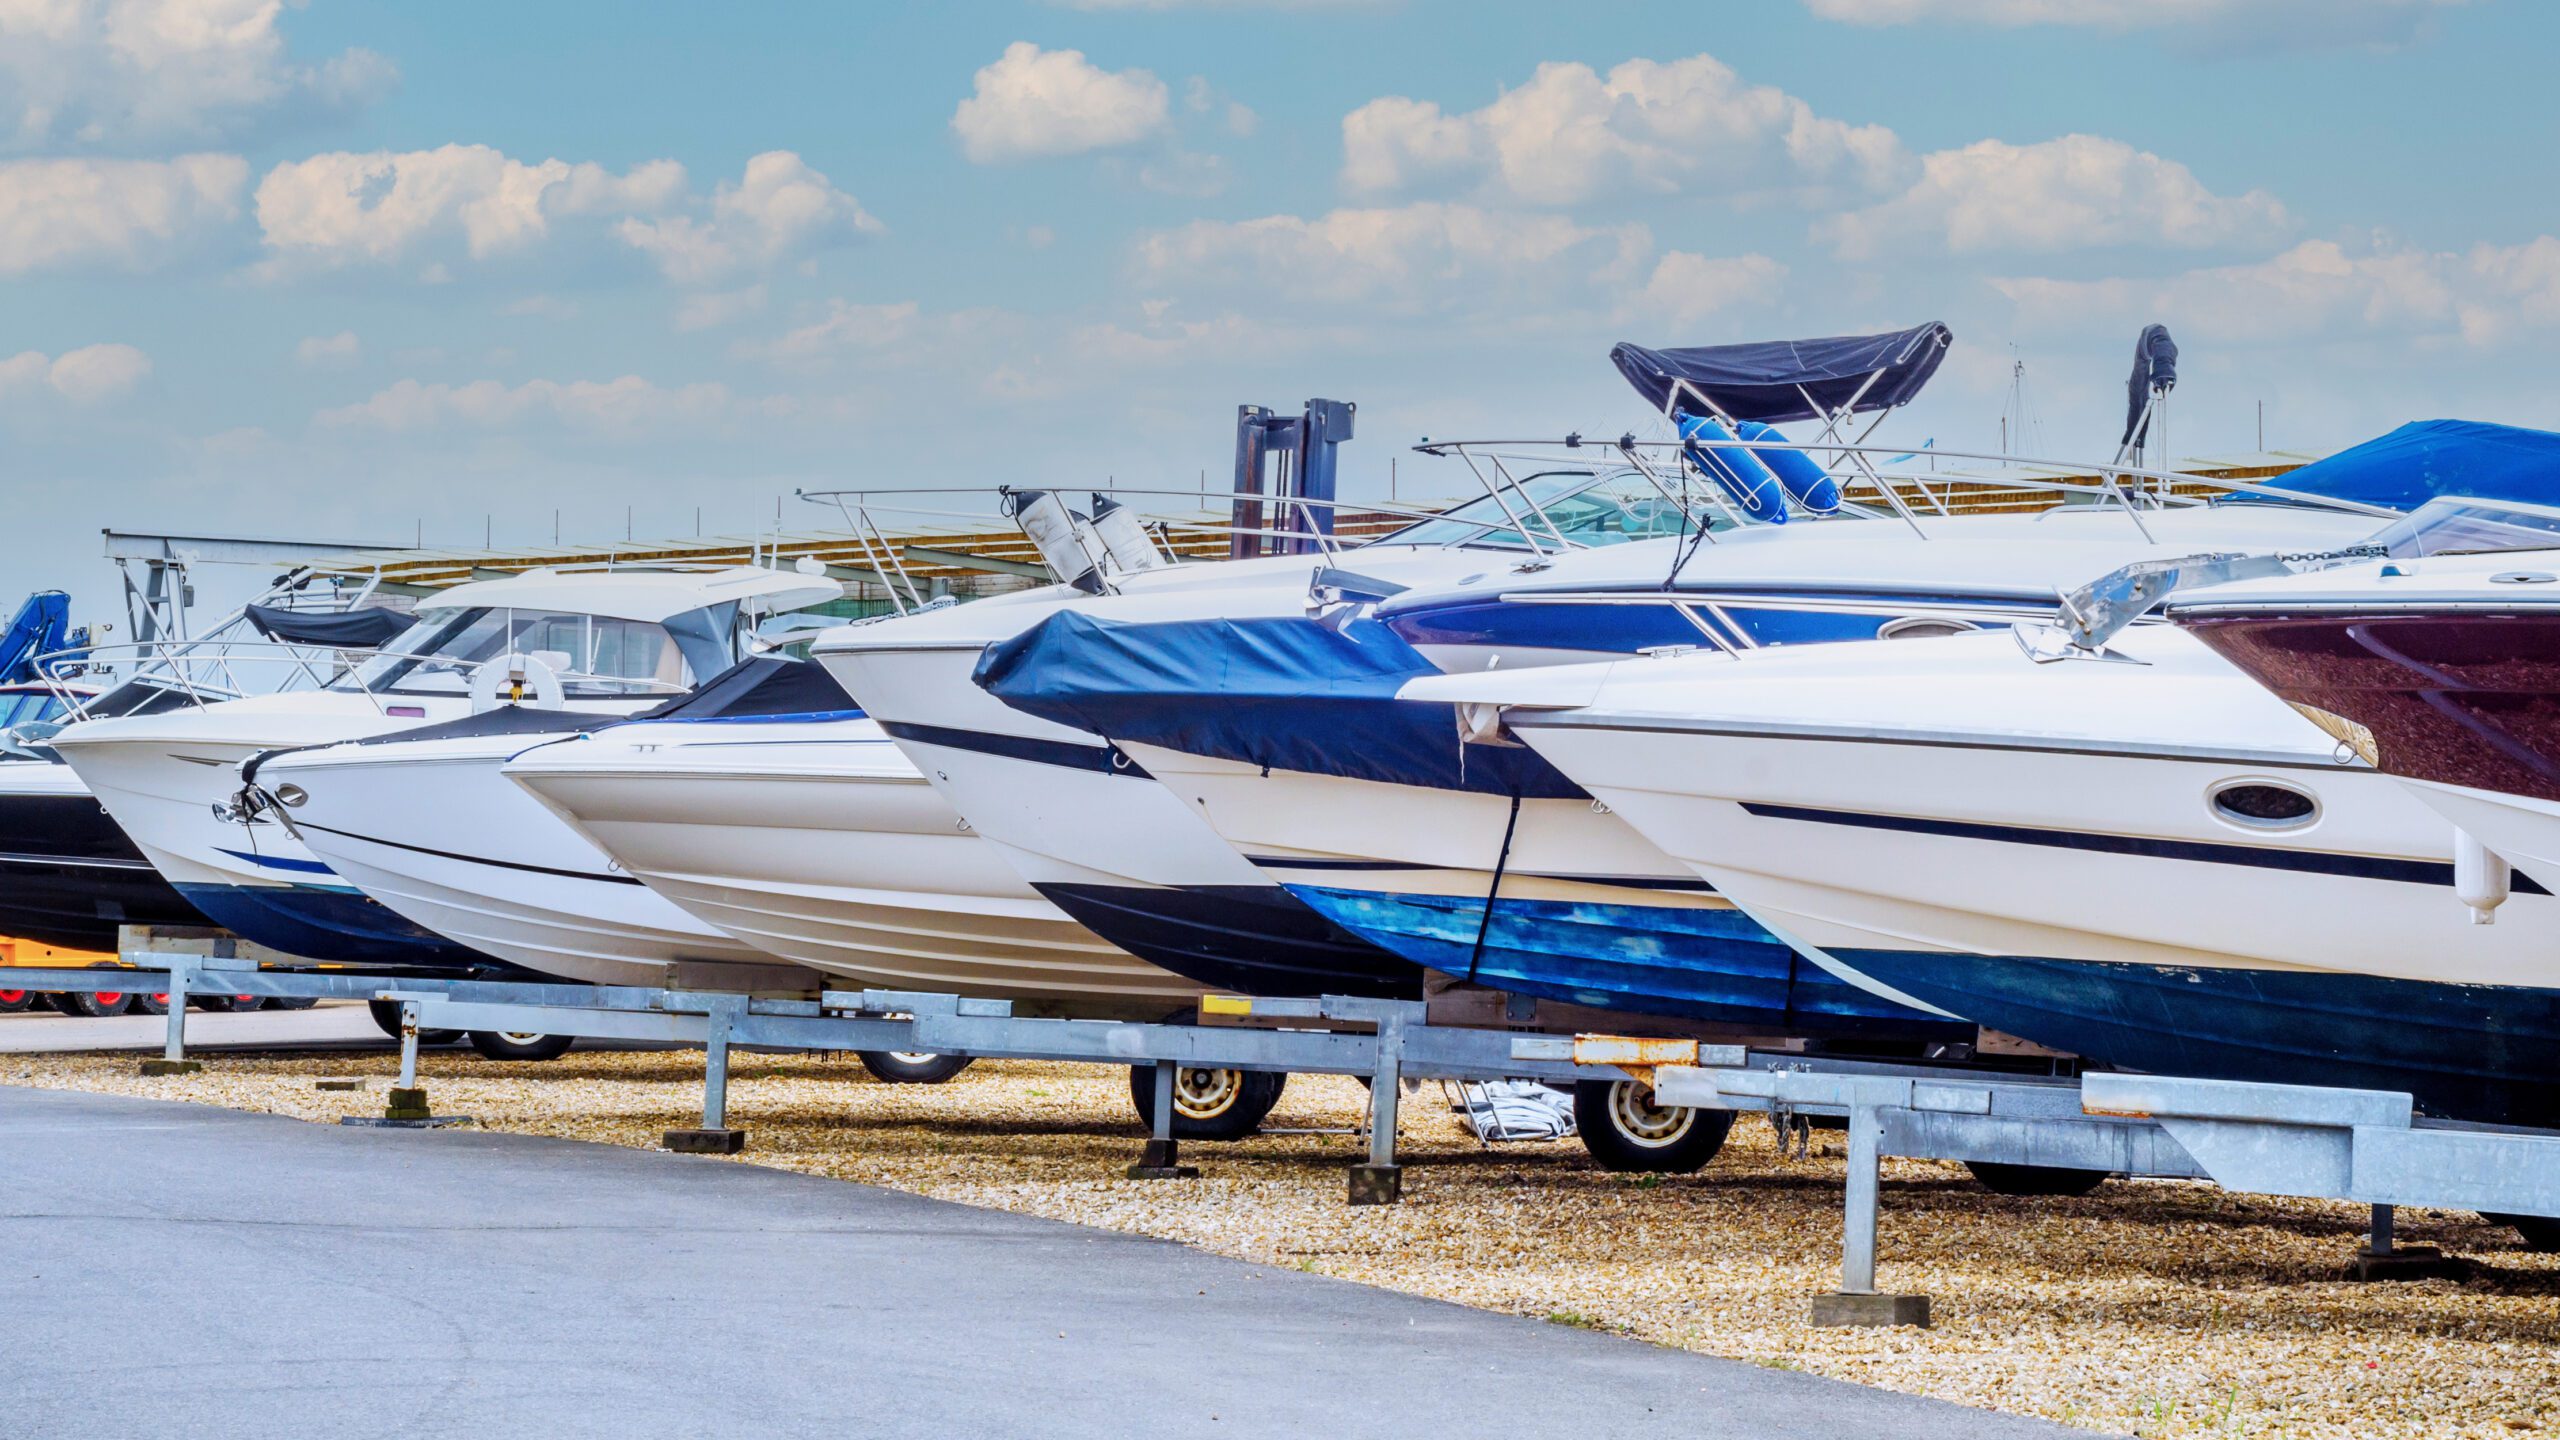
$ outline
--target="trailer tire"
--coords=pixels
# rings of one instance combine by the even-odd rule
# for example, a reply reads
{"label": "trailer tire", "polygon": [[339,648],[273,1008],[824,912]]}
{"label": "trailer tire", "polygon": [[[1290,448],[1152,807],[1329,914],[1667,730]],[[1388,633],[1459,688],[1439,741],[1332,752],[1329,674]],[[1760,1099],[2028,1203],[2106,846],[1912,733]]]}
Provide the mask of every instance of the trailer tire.
{"label": "trailer tire", "polygon": [[465,1037],[473,1050],[491,1060],[532,1062],[554,1060],[569,1051],[575,1043],[575,1036],[481,1031],[472,1031]]}
{"label": "trailer tire", "polygon": [[2528,1250],[2538,1253],[2560,1252],[2560,1218],[2482,1211],[2482,1218],[2493,1223],[2505,1225],[2515,1230]]}
{"label": "trailer tire", "polygon": [[1970,1161],[1965,1163],[1976,1182],[1994,1193],[2014,1197],[2076,1197],[2088,1194],[2114,1176],[2108,1171],[1976,1161]]}
{"label": "trailer tire", "polygon": [[30,1010],[36,1003],[36,998],[33,993],[25,990],[0,990],[0,1013],[15,1013]]}
{"label": "trailer tire", "polygon": [[266,998],[263,1003],[265,1009],[291,1011],[310,1009],[318,1004],[318,997],[275,996]]}
{"label": "trailer tire", "polygon": [[1732,1125],[1732,1111],[1657,1105],[1650,1086],[1637,1081],[1575,1081],[1574,1105],[1578,1134],[1589,1154],[1606,1170],[1631,1173],[1691,1173],[1705,1167],[1720,1150]]}
{"label": "trailer tire", "polygon": [[[1282,1095],[1288,1077],[1287,1073],[1198,1066],[1179,1066],[1176,1075],[1176,1110],[1170,1130],[1176,1140],[1237,1140],[1254,1134]],[[1132,1100],[1141,1122],[1154,1132],[1154,1064],[1132,1065],[1129,1078]]]}
{"label": "trailer tire", "polygon": [[[396,1002],[374,999],[366,1002],[369,1013],[375,1024],[390,1038],[396,1041],[400,1038],[401,1018],[401,1005]],[[418,1034],[421,1045],[436,1045],[451,1044],[464,1039],[464,1033],[456,1030],[422,1028]]]}
{"label": "trailer tire", "polygon": [[129,996],[129,1013],[153,1015],[166,1015],[168,1008],[168,995],[164,992],[152,993],[134,993]]}
{"label": "trailer tire", "polygon": [[58,1002],[63,1013],[73,1016],[91,1018],[104,1018],[125,1014],[129,1006],[129,996],[123,992],[101,991],[62,992]]}
{"label": "trailer tire", "polygon": [[893,1084],[938,1084],[946,1082],[969,1067],[974,1057],[921,1052],[859,1051],[856,1057],[877,1080]]}

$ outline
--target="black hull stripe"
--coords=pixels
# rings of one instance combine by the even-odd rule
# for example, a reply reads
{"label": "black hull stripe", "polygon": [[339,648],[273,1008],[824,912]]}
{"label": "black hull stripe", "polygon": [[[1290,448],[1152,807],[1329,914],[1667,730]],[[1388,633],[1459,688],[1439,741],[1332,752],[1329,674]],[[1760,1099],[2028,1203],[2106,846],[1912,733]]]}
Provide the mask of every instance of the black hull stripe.
{"label": "black hull stripe", "polygon": [[1143,779],[1153,778],[1115,746],[1080,744],[900,722],[881,722],[884,731],[895,738],[1070,769]]}
{"label": "black hull stripe", "polygon": [[320,826],[296,819],[292,827],[298,830],[312,830],[368,844],[475,865],[480,865],[520,872],[595,882],[637,885],[643,883],[632,877],[524,864],[412,845]]}
{"label": "black hull stripe", "polygon": [[104,857],[87,857],[22,853],[0,853],[0,865],[51,866],[152,871],[156,869],[147,860]]}
{"label": "black hull stripe", "polygon": [[[2034,845],[2144,858],[2187,861],[2450,887],[2454,882],[2453,864],[2198,842],[2189,842],[2000,825],[1932,820],[1909,817],[1743,802],[1744,811],[1758,817],[2006,843]],[[2511,890],[2518,894],[2547,895],[2551,892],[2519,871],[2512,876]]]}
{"label": "black hull stripe", "polygon": [[[1409,872],[1450,870],[1468,868],[1421,863],[1343,858],[1307,858],[1264,856],[1245,857],[1259,868],[1321,872]],[[1703,893],[1714,893],[1713,886],[1702,880],[1671,877],[1562,874],[1514,870],[1506,873],[1512,878],[1595,884],[1622,888]]]}

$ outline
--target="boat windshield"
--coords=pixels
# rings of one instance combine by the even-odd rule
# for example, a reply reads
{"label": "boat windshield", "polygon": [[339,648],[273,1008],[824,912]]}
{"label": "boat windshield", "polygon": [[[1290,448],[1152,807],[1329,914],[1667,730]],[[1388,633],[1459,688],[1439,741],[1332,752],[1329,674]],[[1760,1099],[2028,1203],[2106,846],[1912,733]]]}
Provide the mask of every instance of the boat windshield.
{"label": "boat windshield", "polygon": [[428,613],[332,687],[381,693],[458,695],[468,692],[476,665],[514,652],[542,660],[561,678],[566,699],[605,699],[674,694],[724,667],[735,605],[724,605],[678,615],[663,623],[563,612],[474,607]]}
{"label": "boat windshield", "polygon": [[[1595,547],[1694,532],[1696,522],[1640,473],[1627,469],[1614,471],[1550,471],[1528,476],[1503,490],[1395,532],[1373,544],[1472,546],[1529,549],[1519,531],[1525,527],[1544,546],[1559,538],[1573,546]],[[1730,528],[1728,518],[1711,516],[1710,529]]]}
{"label": "boat windshield", "polygon": [[61,715],[66,708],[65,700],[48,690],[34,689],[0,690],[0,732],[21,724],[52,720]]}
{"label": "boat windshield", "polygon": [[2416,558],[2435,555],[2490,553],[2560,548],[2560,508],[2510,501],[2463,497],[2437,497],[2374,535],[2370,542],[2394,558]]}

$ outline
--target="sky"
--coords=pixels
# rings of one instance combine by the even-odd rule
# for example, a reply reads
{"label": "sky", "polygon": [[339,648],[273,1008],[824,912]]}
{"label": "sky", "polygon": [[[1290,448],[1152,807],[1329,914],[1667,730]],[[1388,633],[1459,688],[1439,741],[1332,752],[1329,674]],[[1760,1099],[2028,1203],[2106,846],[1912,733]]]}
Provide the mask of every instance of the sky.
{"label": "sky", "polygon": [[1234,406],[1355,401],[1346,494],[1459,495],[1472,482],[1408,448],[1423,437],[1613,434],[1649,419],[1606,360],[1613,342],[1676,345],[1867,332],[1945,320],[1957,342],[1932,388],[1880,433],[1903,444],[1988,449],[2010,417],[2017,449],[2069,459],[2112,454],[2135,334],[2164,321],[2185,352],[2170,437],[2181,454],[2257,447],[2324,449],[2440,414],[2560,429],[2560,105],[2548,88],[2560,8],[2527,0],[1623,0],[1574,6],[1489,0],[981,0],[938,5],[0,0],[0,594],[68,587],[84,619],[120,613],[101,528],[454,546],[582,543],[826,524],[794,488],[1215,483],[1231,464]]}

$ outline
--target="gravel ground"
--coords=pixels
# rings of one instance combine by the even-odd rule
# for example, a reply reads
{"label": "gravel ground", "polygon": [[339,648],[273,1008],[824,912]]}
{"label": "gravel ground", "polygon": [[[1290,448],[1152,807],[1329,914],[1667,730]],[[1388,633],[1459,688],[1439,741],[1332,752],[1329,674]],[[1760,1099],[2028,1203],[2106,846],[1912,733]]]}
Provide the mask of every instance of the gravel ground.
{"label": "gravel ground", "polygon": [[[1767,1125],[1746,1116],[1716,1163],[1698,1177],[1627,1177],[1596,1170],[1573,1141],[1481,1149],[1428,1090],[1405,1106],[1406,1203],[1354,1210],[1343,1203],[1343,1168],[1359,1150],[1350,1134],[1266,1135],[1238,1145],[1186,1147],[1207,1174],[1190,1183],[1123,1180],[1139,1138],[1123,1070],[983,1061],[943,1087],[881,1085],[848,1057],[739,1055],[730,1086],[730,1122],[752,1132],[748,1161],[1187,1242],[1213,1251],[1735,1358],[2147,1437],[2241,1436],[2373,1440],[2560,1434],[2560,1257],[2526,1253],[2509,1232],[2458,1212],[2402,1211],[2399,1237],[2471,1258],[2464,1279],[2366,1286],[2337,1279],[2363,1228],[2364,1211],[2348,1205],[2229,1196],[2197,1183],[2117,1182],[2082,1200],[2012,1200],[1984,1193],[1952,1165],[1887,1162],[1881,1286],[1933,1296],[1934,1330],[1819,1330],[1804,1323],[1808,1295],[1836,1285],[1840,1167],[1836,1135],[1806,1160],[1782,1156]],[[510,1066],[431,1051],[421,1066],[436,1109],[510,1131],[638,1146],[699,1120],[699,1057],[678,1053],[577,1053],[549,1065]],[[393,1056],[220,1057],[201,1075],[146,1079],[122,1056],[29,1056],[0,1059],[0,1081],[188,1100],[325,1121],[377,1110]],[[1268,1123],[1275,1128],[1348,1127],[1361,1115],[1366,1094],[1346,1079],[1297,1077]],[[316,1078],[363,1076],[363,1094],[317,1091]]]}

